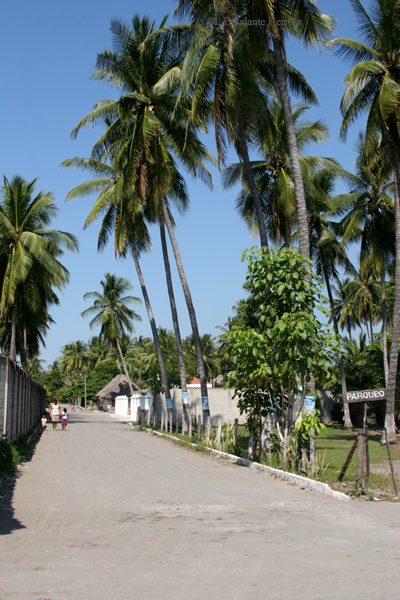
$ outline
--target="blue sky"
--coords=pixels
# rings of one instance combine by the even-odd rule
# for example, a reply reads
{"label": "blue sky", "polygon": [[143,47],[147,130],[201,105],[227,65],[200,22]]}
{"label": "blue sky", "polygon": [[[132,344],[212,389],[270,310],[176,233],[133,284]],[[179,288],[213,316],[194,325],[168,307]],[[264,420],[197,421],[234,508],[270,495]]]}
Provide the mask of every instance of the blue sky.
{"label": "blue sky", "polygon": [[[61,346],[73,340],[87,340],[93,333],[80,315],[87,306],[83,300],[83,293],[100,289],[100,281],[107,271],[128,278],[134,286],[133,294],[140,297],[140,290],[132,259],[115,261],[112,244],[101,255],[96,252],[98,226],[95,222],[86,232],[81,228],[95,198],[91,198],[65,203],[65,197],[72,188],[88,178],[82,173],[60,168],[61,161],[76,156],[88,156],[91,148],[100,135],[100,129],[83,130],[75,141],[70,139],[70,131],[98,100],[112,96],[112,92],[105,86],[91,80],[97,53],[111,47],[110,20],[115,17],[129,22],[134,13],[145,14],[159,22],[164,15],[173,11],[175,2],[124,0],[55,1],[41,0],[0,0],[0,42],[2,69],[0,174],[10,178],[17,173],[29,181],[39,177],[38,188],[53,192],[60,210],[52,227],[76,234],[80,245],[80,254],[65,253],[63,262],[70,272],[70,283],[60,297],[60,306],[52,308],[51,313],[56,322],[50,330],[40,357],[51,363],[59,354]],[[215,326],[224,324],[232,313],[232,306],[244,295],[242,289],[246,268],[241,261],[242,250],[255,244],[234,209],[236,191],[222,192],[218,172],[213,170],[215,190],[211,192],[200,182],[187,177],[191,203],[190,211],[183,217],[176,216],[176,234],[197,313],[200,333],[219,334]],[[339,106],[344,89],[343,80],[351,67],[325,51],[308,51],[292,41],[288,47],[288,60],[305,74],[318,96],[321,105],[309,111],[307,118],[323,119],[329,126],[331,137],[329,143],[311,148],[310,153],[337,158],[345,169],[352,170],[354,159],[353,144],[363,123],[353,125],[346,144],[338,140],[341,118]],[[152,231],[152,253],[142,258],[142,269],[158,326],[172,327],[158,232],[155,227]],[[338,19],[335,37],[357,37],[356,24],[348,0],[320,0],[317,6]],[[182,336],[190,335],[190,325],[179,281],[176,274],[174,279]],[[144,304],[138,309],[143,321],[135,325],[135,335],[151,336]],[[210,133],[209,148],[213,152],[213,141]],[[233,152],[229,159],[237,160]]]}

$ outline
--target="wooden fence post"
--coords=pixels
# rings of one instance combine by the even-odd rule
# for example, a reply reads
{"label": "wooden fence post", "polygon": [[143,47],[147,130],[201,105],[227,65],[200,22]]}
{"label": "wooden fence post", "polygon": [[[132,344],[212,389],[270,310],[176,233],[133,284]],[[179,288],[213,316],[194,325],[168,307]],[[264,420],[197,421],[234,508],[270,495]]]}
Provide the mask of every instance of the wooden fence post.
{"label": "wooden fence post", "polygon": [[201,435],[201,416],[200,414],[197,418],[197,441],[200,441]]}
{"label": "wooden fence post", "polygon": [[357,465],[356,484],[357,488],[362,487],[364,478],[364,467],[365,445],[365,434],[361,432],[357,434]]}
{"label": "wooden fence post", "polygon": [[337,480],[338,482],[342,481],[343,478],[345,474],[350,463],[358,443],[357,439],[356,439],[353,444],[351,448],[344,464],[339,475]]}
{"label": "wooden fence post", "polygon": [[217,450],[220,450],[221,443],[222,429],[222,418],[220,417],[218,417],[218,421],[217,438]]}
{"label": "wooden fence post", "polygon": [[170,410],[169,413],[170,424],[169,425],[169,433],[172,434],[173,432],[173,423],[172,414],[172,410]]}
{"label": "wooden fence post", "polygon": [[137,408],[136,422],[139,424],[140,424],[140,407]]}
{"label": "wooden fence post", "polygon": [[267,440],[268,442],[268,426],[267,419],[264,419],[263,426],[261,434],[261,448],[262,454],[264,458],[265,459],[267,455],[268,447]]}
{"label": "wooden fence post", "polygon": [[190,439],[192,438],[193,430],[193,425],[192,416],[190,410],[191,409],[187,409],[189,410],[189,432],[188,432]]}
{"label": "wooden fence post", "polygon": [[235,446],[237,441],[238,429],[238,420],[239,419],[235,418],[234,422],[233,437],[232,435],[233,442],[233,446]]}
{"label": "wooden fence post", "polygon": [[391,471],[393,481],[394,489],[396,497],[398,497],[398,493],[394,470],[392,461],[390,448],[388,438],[386,426],[384,429],[385,433],[386,443]]}
{"label": "wooden fence post", "polygon": [[209,414],[206,418],[206,435],[208,439],[211,439],[211,418]]}
{"label": "wooden fence post", "polygon": [[248,456],[249,460],[253,460],[254,452],[254,430],[252,426],[249,430],[249,439]]}
{"label": "wooden fence post", "polygon": [[160,428],[162,432],[164,429],[164,413],[165,412],[161,411],[161,424]]}
{"label": "wooden fence post", "polygon": [[315,470],[315,431],[314,427],[310,427],[310,438],[309,442],[310,446],[310,463],[311,473],[314,474]]}

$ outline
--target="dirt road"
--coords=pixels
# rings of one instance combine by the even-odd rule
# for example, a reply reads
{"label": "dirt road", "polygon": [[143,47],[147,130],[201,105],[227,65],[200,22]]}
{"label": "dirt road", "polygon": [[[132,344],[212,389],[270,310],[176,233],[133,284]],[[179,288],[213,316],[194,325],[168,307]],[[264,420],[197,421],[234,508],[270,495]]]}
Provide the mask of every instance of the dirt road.
{"label": "dirt road", "polygon": [[363,599],[395,600],[400,598],[400,506],[396,504],[339,501],[315,492],[306,491],[270,477],[189,451],[167,440],[137,431],[105,414],[86,412],[73,414],[66,432],[47,432],[42,436],[32,461],[27,463],[11,497],[3,498],[0,504],[0,600],[36,600],[40,598],[66,600],[96,598],[102,600],[188,600]]}

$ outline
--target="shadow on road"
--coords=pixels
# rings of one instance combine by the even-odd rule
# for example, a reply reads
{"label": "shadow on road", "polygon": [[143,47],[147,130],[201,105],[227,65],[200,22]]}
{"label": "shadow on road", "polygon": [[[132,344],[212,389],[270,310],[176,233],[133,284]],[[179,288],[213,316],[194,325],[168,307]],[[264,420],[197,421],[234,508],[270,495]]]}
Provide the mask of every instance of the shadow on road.
{"label": "shadow on road", "polygon": [[[9,534],[16,530],[26,528],[24,524],[14,517],[14,510],[12,504],[13,496],[17,481],[23,475],[18,471],[10,475],[6,475],[0,485],[0,536]],[[30,440],[30,448],[22,461],[22,465],[28,463],[33,459],[35,449],[41,437],[42,433],[41,427],[38,427]]]}

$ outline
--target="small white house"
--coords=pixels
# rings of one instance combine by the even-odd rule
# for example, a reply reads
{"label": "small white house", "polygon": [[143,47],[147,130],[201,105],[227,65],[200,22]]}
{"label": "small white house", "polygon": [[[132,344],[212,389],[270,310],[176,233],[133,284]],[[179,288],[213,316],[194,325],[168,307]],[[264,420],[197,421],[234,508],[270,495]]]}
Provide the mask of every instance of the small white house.
{"label": "small white house", "polygon": [[153,403],[153,395],[148,391],[144,391],[140,393],[136,393],[128,399],[128,395],[122,395],[115,398],[115,414],[124,417],[129,417],[132,421],[136,421],[138,408],[141,410],[151,410]]}

